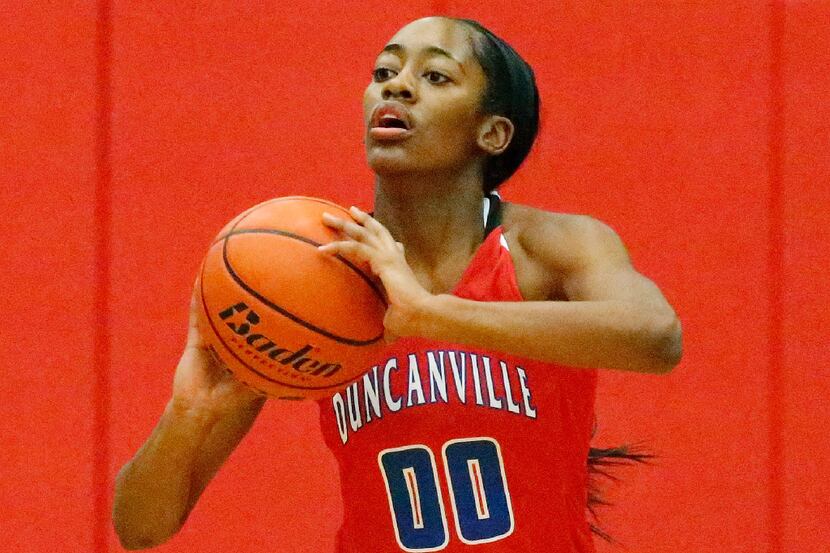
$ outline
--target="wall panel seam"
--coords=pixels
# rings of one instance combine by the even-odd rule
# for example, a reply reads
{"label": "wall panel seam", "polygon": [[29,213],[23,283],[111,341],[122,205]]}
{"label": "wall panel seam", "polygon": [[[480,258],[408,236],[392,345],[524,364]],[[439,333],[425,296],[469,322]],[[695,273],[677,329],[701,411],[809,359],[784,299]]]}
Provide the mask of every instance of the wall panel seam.
{"label": "wall panel seam", "polygon": [[770,4],[769,48],[770,52],[768,144],[769,148],[768,259],[768,306],[769,312],[768,329],[768,417],[769,465],[767,482],[769,502],[768,551],[774,553],[783,553],[784,486],[783,413],[783,271],[783,177],[785,126],[785,103],[783,69],[784,62],[783,55],[787,5],[781,0],[776,0]]}
{"label": "wall panel seam", "polygon": [[112,26],[110,0],[97,0],[96,9],[95,52],[96,74],[96,126],[95,147],[96,170],[94,228],[96,243],[95,256],[94,333],[92,410],[94,414],[92,453],[93,462],[92,473],[93,519],[92,537],[94,553],[109,553],[110,503],[109,465],[110,461],[110,413],[111,393],[110,370],[111,355],[110,332],[111,244],[112,218],[111,193],[112,170],[111,165],[111,103]]}

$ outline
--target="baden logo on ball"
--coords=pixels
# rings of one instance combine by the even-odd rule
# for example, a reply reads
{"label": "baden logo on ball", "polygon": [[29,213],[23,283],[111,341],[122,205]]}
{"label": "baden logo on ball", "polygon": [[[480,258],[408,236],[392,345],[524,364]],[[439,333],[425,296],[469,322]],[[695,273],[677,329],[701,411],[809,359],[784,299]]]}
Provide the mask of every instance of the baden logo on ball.
{"label": "baden logo on ball", "polygon": [[[325,363],[304,356],[314,349],[310,344],[306,344],[298,350],[293,352],[289,350],[278,346],[274,341],[263,334],[251,333],[252,327],[258,324],[261,319],[257,313],[252,310],[244,303],[240,302],[218,313],[219,318],[223,320],[230,329],[240,336],[245,337],[245,343],[254,348],[256,352],[266,354],[269,359],[278,361],[284,365],[291,365],[295,370],[318,376],[331,377],[343,367],[338,363]],[[244,323],[238,323],[227,320],[237,313],[247,312]]]}

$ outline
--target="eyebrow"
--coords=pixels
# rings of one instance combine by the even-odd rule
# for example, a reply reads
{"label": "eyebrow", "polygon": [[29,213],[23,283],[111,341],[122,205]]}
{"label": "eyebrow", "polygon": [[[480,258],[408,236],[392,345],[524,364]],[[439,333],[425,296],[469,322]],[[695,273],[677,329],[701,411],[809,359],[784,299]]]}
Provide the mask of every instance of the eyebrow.
{"label": "eyebrow", "polygon": [[[437,46],[430,46],[423,49],[424,53],[446,57],[461,65],[461,62],[447,51]],[[387,52],[399,54],[405,51],[405,49],[402,45],[395,43],[390,43],[385,46],[380,53]]]}

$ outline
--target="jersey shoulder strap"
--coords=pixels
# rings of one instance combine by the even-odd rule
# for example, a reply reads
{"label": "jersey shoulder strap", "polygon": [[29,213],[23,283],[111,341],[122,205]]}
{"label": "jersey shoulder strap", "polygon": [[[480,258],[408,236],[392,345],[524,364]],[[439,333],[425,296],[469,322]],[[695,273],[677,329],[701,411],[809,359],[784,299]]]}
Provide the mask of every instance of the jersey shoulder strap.
{"label": "jersey shoulder strap", "polygon": [[485,228],[484,233],[485,238],[489,235],[491,231],[500,226],[502,222],[502,204],[501,199],[498,193],[494,191],[484,197],[483,215]]}

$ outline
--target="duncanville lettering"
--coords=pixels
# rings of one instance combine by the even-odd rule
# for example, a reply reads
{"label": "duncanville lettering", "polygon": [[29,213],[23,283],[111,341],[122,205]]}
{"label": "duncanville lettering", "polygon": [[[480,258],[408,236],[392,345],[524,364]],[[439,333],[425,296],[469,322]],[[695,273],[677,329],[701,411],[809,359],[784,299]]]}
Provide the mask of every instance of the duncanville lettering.
{"label": "duncanville lettering", "polygon": [[349,385],[344,392],[337,392],[332,397],[332,405],[341,441],[345,446],[350,435],[357,432],[366,425],[404,410],[448,403],[458,403],[469,408],[495,410],[533,419],[537,419],[537,410],[533,404],[531,388],[525,370],[500,359],[464,351],[439,350],[407,354],[403,359],[393,357],[381,364],[374,366],[358,380]]}

